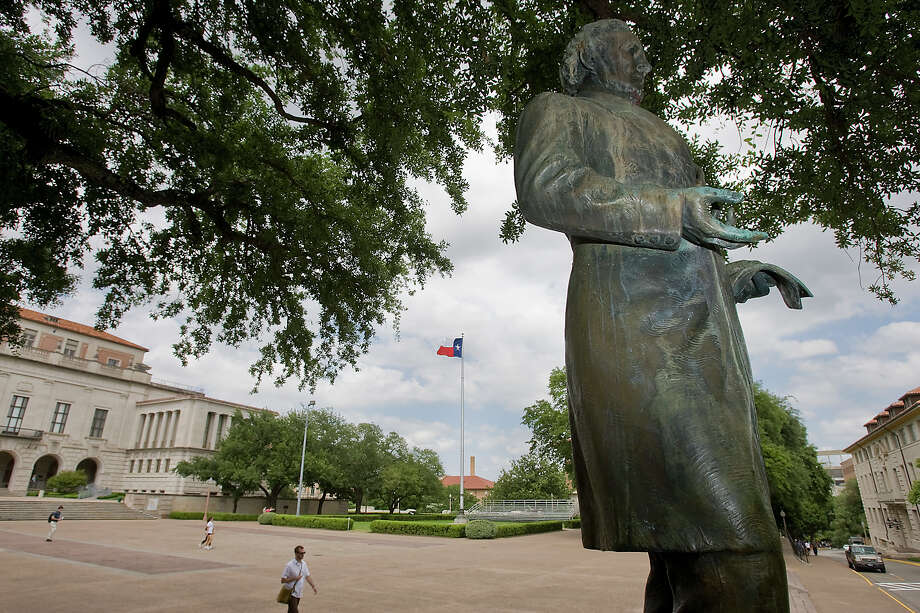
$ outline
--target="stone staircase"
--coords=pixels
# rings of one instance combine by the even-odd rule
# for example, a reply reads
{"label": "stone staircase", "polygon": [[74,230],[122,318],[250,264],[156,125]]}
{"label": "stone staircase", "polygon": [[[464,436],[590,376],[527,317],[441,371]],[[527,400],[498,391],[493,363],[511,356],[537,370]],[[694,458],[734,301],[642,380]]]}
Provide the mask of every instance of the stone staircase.
{"label": "stone staircase", "polygon": [[130,508],[119,502],[107,500],[87,500],[52,498],[20,497],[1,497],[0,502],[0,521],[47,520],[49,514],[55,510],[60,505],[64,505],[64,520],[129,520],[158,519],[157,515],[152,514]]}

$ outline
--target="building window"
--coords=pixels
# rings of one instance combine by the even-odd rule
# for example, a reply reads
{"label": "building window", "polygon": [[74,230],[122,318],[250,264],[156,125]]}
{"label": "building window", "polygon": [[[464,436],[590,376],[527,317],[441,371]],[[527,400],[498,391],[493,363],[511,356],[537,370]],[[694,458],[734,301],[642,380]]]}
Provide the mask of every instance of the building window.
{"label": "building window", "polygon": [[108,358],[107,361],[107,366],[116,367],[120,367],[121,363],[122,362],[118,359],[114,358]]}
{"label": "building window", "polygon": [[165,472],[169,472],[170,460],[168,457],[165,461],[164,473]]}
{"label": "building window", "polygon": [[210,438],[210,434],[213,420],[215,414],[212,412],[208,412],[206,417],[206,421],[204,431],[204,435],[202,443],[202,448],[208,448],[208,443]]}
{"label": "building window", "polygon": [[129,465],[129,473],[133,473],[134,471],[134,460],[130,460]]}
{"label": "building window", "polygon": [[63,433],[71,405],[69,403],[57,402],[52,418],[50,431],[53,433]]}
{"label": "building window", "polygon": [[78,341],[70,339],[68,339],[65,344],[63,352],[65,356],[73,358],[76,357],[76,353],[79,345]]}
{"label": "building window", "polygon": [[156,461],[156,468],[154,472],[160,472],[161,465],[161,461],[162,460],[158,459]]}
{"label": "building window", "polygon": [[21,337],[22,343],[24,347],[33,347],[37,336],[37,332],[36,330],[24,328],[21,333]]}
{"label": "building window", "polygon": [[224,429],[227,416],[228,415],[222,414],[218,417],[217,435],[216,438],[218,442],[222,439],[224,433]]}
{"label": "building window", "polygon": [[149,473],[151,472],[152,460],[150,459],[147,460],[146,468],[146,472]]}
{"label": "building window", "polygon": [[5,431],[15,433],[19,432],[24,415],[28,402],[28,397],[13,395],[8,415]]}
{"label": "building window", "polygon": [[107,410],[97,408],[95,411],[89,436],[95,438],[101,438],[108,412]]}

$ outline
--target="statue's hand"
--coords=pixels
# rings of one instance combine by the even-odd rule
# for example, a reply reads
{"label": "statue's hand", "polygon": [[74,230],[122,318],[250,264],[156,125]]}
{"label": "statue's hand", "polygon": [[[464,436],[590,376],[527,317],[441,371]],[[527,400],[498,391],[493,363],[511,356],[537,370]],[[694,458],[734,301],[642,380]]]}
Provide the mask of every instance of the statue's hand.
{"label": "statue's hand", "polygon": [[733,249],[768,238],[765,233],[746,230],[734,226],[734,215],[730,205],[741,201],[744,197],[740,193],[723,189],[701,186],[678,190],[683,197],[682,234],[687,240],[696,244]]}

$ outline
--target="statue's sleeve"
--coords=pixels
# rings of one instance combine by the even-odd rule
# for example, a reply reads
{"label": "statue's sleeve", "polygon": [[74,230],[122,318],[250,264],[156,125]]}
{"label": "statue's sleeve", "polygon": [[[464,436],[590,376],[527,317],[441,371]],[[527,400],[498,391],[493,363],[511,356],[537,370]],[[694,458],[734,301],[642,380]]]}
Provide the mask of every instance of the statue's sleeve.
{"label": "statue's sleeve", "polygon": [[[538,96],[531,102],[520,117],[517,129],[515,152],[515,181],[519,207],[526,220],[536,225],[565,233],[572,237],[668,250],[675,250],[680,243],[682,203],[674,191],[653,186],[641,187],[623,185],[614,179],[614,168],[606,175],[595,171],[587,161],[588,149],[585,139],[585,112],[573,98],[560,94],[545,93]],[[611,113],[611,123],[621,120]]]}

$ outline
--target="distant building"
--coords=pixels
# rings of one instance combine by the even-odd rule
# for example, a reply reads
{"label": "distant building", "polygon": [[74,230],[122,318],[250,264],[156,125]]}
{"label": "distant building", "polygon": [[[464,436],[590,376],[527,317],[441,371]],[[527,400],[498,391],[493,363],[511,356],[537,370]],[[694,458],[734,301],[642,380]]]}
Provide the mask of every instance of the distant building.
{"label": "distant building", "polygon": [[[468,492],[474,495],[480,500],[486,497],[491,491],[494,486],[494,482],[484,478],[475,475],[475,456],[470,456],[470,470],[469,475],[464,475],[464,492]],[[453,485],[459,485],[460,481],[460,475],[455,476],[446,476],[441,479],[441,482],[445,487]]]}
{"label": "distant building", "polygon": [[0,413],[0,495],[23,495],[29,490],[43,490],[48,479],[63,470],[84,470],[90,483],[100,488],[143,494],[195,494],[204,491],[207,485],[194,479],[181,477],[172,471],[178,462],[214,453],[215,445],[227,433],[236,410],[245,415],[264,409],[207,397],[202,389],[154,381],[143,361],[147,348],[88,326],[26,309],[19,310],[24,343],[21,347],[0,343],[0,402],[8,402],[5,414]]}
{"label": "distant building", "polygon": [[842,451],[852,454],[855,474],[866,513],[872,542],[878,549],[900,551],[920,551],[920,508],[907,502],[907,495],[919,475],[915,462],[920,456],[920,386],[910,391],[871,418],[864,426],[867,433]]}
{"label": "distant building", "polygon": [[817,452],[817,458],[833,482],[831,493],[835,496],[842,492],[846,477],[845,477],[842,463],[848,459],[850,455],[841,450],[825,450]]}

